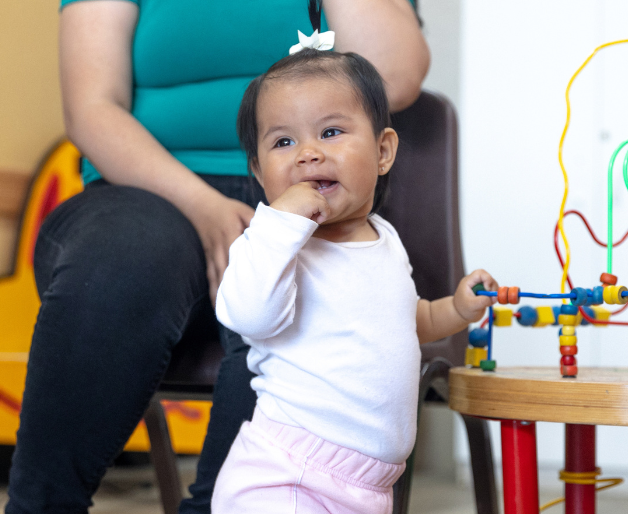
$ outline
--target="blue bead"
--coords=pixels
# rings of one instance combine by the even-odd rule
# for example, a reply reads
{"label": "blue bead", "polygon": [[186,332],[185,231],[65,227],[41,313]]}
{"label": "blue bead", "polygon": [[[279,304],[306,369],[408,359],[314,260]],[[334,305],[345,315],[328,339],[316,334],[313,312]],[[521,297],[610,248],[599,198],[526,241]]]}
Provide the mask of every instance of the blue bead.
{"label": "blue bead", "polygon": [[577,315],[578,313],[578,308],[576,305],[568,304],[562,304],[560,307],[560,314],[573,315]]}
{"label": "blue bead", "polygon": [[575,287],[577,288],[572,289],[571,293],[576,293],[576,298],[571,298],[571,304],[575,306],[581,306],[586,304],[588,296],[587,295],[586,289],[579,287]]}
{"label": "blue bead", "polygon": [[488,330],[481,328],[477,328],[469,331],[469,344],[474,347],[481,348],[485,347],[488,342]]}
{"label": "blue bead", "polygon": [[560,314],[561,308],[560,306],[553,306],[552,309],[554,314],[554,318],[555,320],[553,324],[554,325],[558,325],[558,318]]}
{"label": "blue bead", "polygon": [[532,326],[538,319],[538,315],[537,311],[533,307],[527,306],[522,306],[518,311],[519,317],[518,315],[517,319],[520,325],[527,326]]}
{"label": "blue bead", "polygon": [[603,286],[597,286],[593,288],[592,304],[595,305],[601,305],[604,303],[603,296]]}
{"label": "blue bead", "polygon": [[[584,308],[583,306],[583,311],[590,317],[594,319],[595,319],[595,314],[594,310],[590,307],[589,306],[585,306]],[[581,320],[581,325],[589,325],[590,323],[583,317],[582,322]]]}
{"label": "blue bead", "polygon": [[591,289],[586,289],[587,295],[587,300],[585,304],[587,306],[593,305],[593,290]]}

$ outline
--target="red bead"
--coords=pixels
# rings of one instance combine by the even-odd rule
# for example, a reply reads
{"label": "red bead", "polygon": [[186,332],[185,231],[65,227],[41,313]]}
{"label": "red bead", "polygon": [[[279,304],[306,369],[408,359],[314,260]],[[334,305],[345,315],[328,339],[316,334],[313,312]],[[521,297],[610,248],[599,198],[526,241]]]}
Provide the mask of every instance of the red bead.
{"label": "red bead", "polygon": [[497,298],[499,303],[503,305],[508,304],[508,293],[509,289],[507,286],[503,286],[498,288],[498,293]]}
{"label": "red bead", "polygon": [[576,359],[573,355],[565,355],[563,356],[562,356],[560,361],[561,365],[566,366],[573,366],[577,364]]}
{"label": "red bead", "polygon": [[511,287],[509,288],[508,289],[508,302],[511,304],[518,304],[519,302],[519,291],[520,291],[519,287]]}
{"label": "red bead", "polygon": [[602,273],[600,277],[600,280],[603,284],[608,285],[616,285],[617,283],[617,276],[607,273]]}
{"label": "red bead", "polygon": [[563,377],[573,377],[577,376],[578,368],[576,365],[572,365],[568,366],[561,366],[561,373]]}
{"label": "red bead", "polygon": [[578,347],[574,345],[575,346],[560,346],[560,351],[561,355],[566,356],[573,356],[577,354],[578,352]]}

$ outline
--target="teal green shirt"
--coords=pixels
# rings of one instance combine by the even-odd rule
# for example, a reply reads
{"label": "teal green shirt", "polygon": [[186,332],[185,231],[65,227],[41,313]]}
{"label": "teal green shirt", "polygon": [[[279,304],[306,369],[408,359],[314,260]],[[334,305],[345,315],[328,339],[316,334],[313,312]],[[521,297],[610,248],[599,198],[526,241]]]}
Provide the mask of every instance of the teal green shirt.
{"label": "teal green shirt", "polygon": [[[133,94],[132,113],[147,130],[185,166],[197,173],[228,175],[247,175],[247,164],[236,134],[235,121],[243,93],[250,81],[288,53],[290,46],[298,42],[297,29],[310,36],[312,30],[307,11],[307,0],[124,0],[137,4],[140,12],[133,47]],[[87,183],[101,177],[88,160],[83,161],[83,181]],[[61,8],[77,0],[61,0]]]}

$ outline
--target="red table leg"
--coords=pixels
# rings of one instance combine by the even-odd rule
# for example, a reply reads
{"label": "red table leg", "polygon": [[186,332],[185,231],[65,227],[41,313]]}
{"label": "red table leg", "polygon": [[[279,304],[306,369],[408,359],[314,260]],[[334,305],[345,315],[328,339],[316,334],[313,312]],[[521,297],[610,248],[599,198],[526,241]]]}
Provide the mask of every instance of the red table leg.
{"label": "red table leg", "polygon": [[539,510],[538,477],[535,423],[515,420],[501,420],[502,458],[504,490],[504,514],[538,514]]}
{"label": "red table leg", "polygon": [[[595,425],[584,425],[566,424],[565,457],[565,471],[572,472],[594,472],[596,468],[595,461]],[[595,514],[595,485],[565,484],[565,514]]]}

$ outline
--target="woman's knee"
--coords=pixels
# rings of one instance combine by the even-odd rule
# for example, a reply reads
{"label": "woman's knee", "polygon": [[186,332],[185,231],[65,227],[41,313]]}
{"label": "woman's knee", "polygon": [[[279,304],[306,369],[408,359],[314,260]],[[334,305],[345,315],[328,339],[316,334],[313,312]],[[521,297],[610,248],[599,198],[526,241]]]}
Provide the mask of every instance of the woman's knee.
{"label": "woman's knee", "polygon": [[74,309],[106,314],[115,318],[142,318],[147,321],[158,312],[173,312],[175,316],[182,317],[198,298],[206,294],[208,289],[203,251],[198,236],[189,222],[175,207],[161,198],[140,189],[112,186],[103,186],[85,192],[79,197],[60,206],[42,228],[36,252],[36,268],[38,272],[38,285],[43,301],[62,298],[73,304]]}

